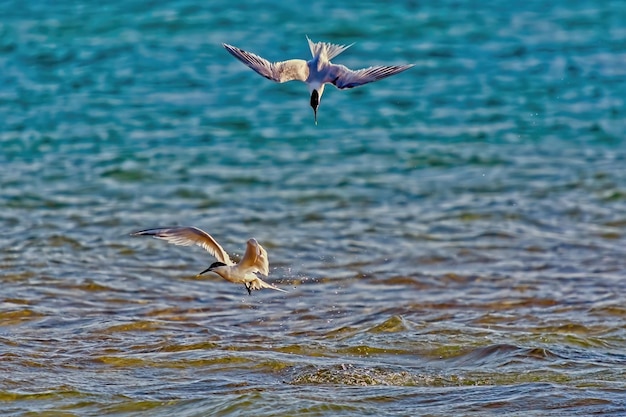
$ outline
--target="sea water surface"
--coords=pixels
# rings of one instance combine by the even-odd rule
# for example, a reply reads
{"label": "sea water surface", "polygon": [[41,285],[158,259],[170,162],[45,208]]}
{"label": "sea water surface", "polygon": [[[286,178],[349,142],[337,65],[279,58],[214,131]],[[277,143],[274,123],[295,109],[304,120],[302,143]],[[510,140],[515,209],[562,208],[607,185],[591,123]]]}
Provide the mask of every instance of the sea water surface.
{"label": "sea water surface", "polygon": [[[309,3],[257,1],[5,1],[0,4],[0,408],[6,416],[212,416],[396,416],[553,416],[626,415],[626,5],[620,0],[377,2],[340,3],[324,0]],[[308,57],[307,34],[313,40],[355,45],[334,60],[350,67],[414,62],[412,70],[373,84],[345,91],[327,87],[315,126],[306,86],[300,83],[272,84],[231,57],[220,45],[224,41],[273,60]],[[135,229],[192,224],[212,234],[236,258],[251,236],[269,251],[271,282],[289,293],[264,290],[248,295],[244,288],[213,276],[195,277],[214,260],[199,247],[178,247],[159,240],[128,236]]]}

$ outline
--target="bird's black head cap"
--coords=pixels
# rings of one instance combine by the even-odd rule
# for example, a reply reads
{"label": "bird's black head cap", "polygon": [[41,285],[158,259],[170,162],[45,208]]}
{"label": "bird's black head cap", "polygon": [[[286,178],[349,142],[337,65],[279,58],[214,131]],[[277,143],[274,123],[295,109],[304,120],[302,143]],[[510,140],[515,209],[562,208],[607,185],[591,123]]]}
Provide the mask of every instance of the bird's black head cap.
{"label": "bird's black head cap", "polygon": [[310,104],[315,110],[319,105],[319,94],[317,90],[313,90],[311,94]]}
{"label": "bird's black head cap", "polygon": [[319,93],[317,90],[313,90],[311,94],[310,104],[314,111],[315,124],[317,124],[317,110],[319,106],[320,98]]}

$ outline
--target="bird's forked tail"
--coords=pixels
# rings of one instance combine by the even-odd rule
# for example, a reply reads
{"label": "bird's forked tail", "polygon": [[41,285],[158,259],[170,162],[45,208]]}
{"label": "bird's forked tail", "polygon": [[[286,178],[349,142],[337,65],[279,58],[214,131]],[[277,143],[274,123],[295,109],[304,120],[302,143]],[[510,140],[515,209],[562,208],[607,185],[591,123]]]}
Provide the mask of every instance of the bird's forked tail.
{"label": "bird's forked tail", "polygon": [[264,288],[267,289],[271,289],[286,293],[288,292],[268,283],[257,277],[255,280],[246,283],[245,286],[249,293],[253,290],[259,290]]}
{"label": "bird's forked tail", "polygon": [[341,45],[333,44],[325,42],[314,42],[310,40],[307,35],[307,40],[313,57],[325,55],[327,60],[331,60],[332,59],[343,52],[354,44],[346,45]]}

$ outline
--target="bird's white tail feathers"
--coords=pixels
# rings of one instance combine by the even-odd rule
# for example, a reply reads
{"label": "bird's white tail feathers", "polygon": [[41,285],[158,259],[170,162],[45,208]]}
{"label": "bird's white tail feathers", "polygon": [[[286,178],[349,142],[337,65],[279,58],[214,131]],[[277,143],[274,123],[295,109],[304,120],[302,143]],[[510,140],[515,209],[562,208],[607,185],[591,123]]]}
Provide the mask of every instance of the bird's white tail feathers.
{"label": "bird's white tail feathers", "polygon": [[266,282],[259,278],[257,278],[257,279],[251,282],[249,288],[253,290],[259,290],[263,288],[276,290],[282,292],[286,292],[284,293],[288,292]]}
{"label": "bird's white tail feathers", "polygon": [[331,60],[332,59],[343,52],[354,44],[346,45],[341,45],[333,44],[325,42],[314,42],[310,40],[307,35],[307,39],[313,57],[320,55],[325,55],[327,60]]}

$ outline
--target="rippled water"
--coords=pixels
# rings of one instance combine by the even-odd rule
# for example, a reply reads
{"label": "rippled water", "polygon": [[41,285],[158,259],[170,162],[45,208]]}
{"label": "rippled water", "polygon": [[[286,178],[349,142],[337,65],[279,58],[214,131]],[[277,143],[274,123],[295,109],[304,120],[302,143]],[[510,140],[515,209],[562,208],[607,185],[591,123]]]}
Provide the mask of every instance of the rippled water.
{"label": "rippled water", "polygon": [[[626,248],[626,9],[621,1],[439,2],[355,3],[353,9],[326,0],[303,6],[272,2],[170,1],[48,2],[0,2],[0,224],[4,232],[0,244],[0,407],[3,415],[277,416],[282,415],[533,415],[623,415],[626,411]],[[326,90],[315,127],[305,86],[297,83],[274,84],[258,76],[223,51],[224,41],[274,60],[309,55],[305,37],[355,45],[335,60],[352,67],[413,62],[417,66],[402,74],[356,90]],[[270,252],[271,282],[290,292],[259,291],[248,297],[244,288],[214,277],[194,278],[214,260],[199,248],[176,247],[154,239],[130,238],[131,230],[168,225],[195,225],[208,231],[231,253],[240,254],[248,237],[255,236]]]}

